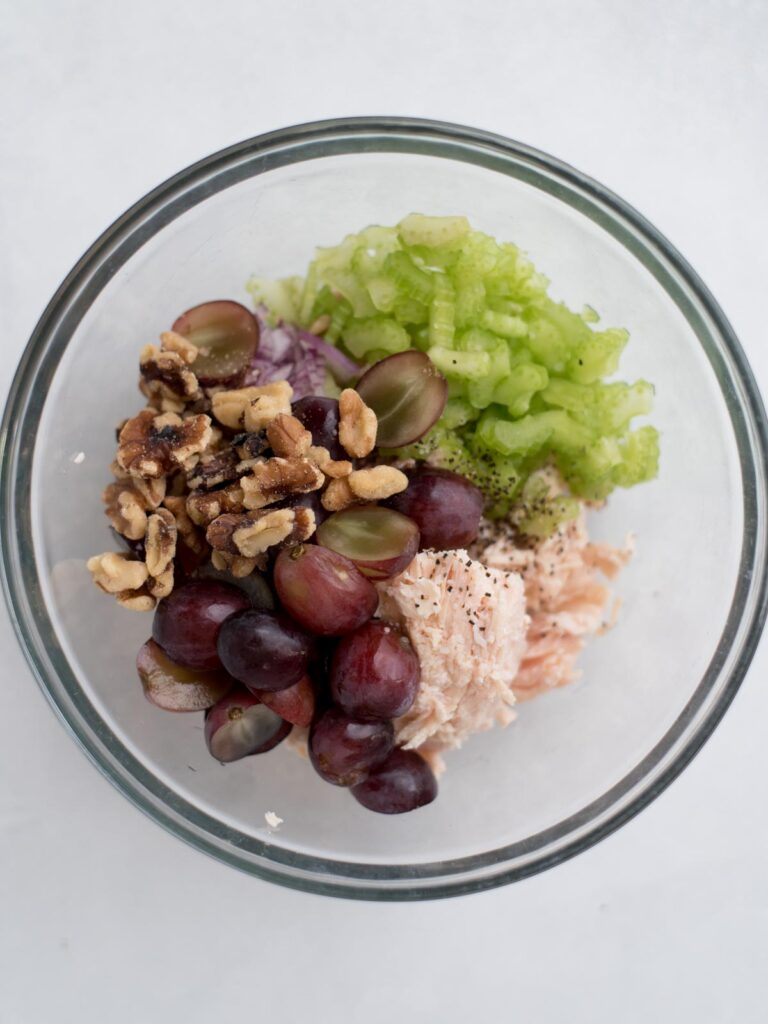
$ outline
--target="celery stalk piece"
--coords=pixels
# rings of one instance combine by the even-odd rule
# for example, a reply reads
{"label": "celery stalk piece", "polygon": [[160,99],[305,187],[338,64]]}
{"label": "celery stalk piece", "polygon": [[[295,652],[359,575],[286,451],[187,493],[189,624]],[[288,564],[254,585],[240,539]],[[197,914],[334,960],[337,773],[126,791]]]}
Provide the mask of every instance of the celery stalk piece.
{"label": "celery stalk piece", "polygon": [[447,377],[461,378],[467,380],[479,380],[488,374],[491,364],[491,356],[486,352],[463,352],[438,346],[430,346],[427,350],[427,354],[438,369]]}
{"label": "celery stalk piece", "polygon": [[454,290],[451,281],[443,274],[436,274],[434,280],[434,293],[429,312],[429,344],[449,348],[453,345],[455,318]]}
{"label": "celery stalk piece", "polygon": [[470,226],[468,220],[464,216],[432,217],[412,213],[403,219],[397,227],[404,246],[424,246],[435,248],[446,246],[453,247],[462,242],[470,232]]}
{"label": "celery stalk piece", "polygon": [[369,353],[377,352],[388,355],[407,350],[411,347],[411,339],[404,327],[384,316],[361,320],[351,319],[342,328],[341,337],[347,350],[355,359],[367,359]]}

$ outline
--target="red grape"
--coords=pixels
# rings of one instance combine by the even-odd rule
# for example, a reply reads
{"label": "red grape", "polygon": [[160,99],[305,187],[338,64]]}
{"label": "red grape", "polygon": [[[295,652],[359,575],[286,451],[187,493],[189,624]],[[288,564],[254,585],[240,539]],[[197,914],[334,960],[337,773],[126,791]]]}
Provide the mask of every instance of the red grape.
{"label": "red grape", "polygon": [[363,574],[374,580],[384,579],[400,573],[409,565],[419,548],[419,531],[414,521],[392,509],[372,505],[346,509],[331,515],[317,528],[317,543],[352,560]]}
{"label": "red grape", "polygon": [[182,335],[198,348],[199,352],[192,368],[200,383],[206,386],[220,385],[235,386],[242,377],[259,344],[259,328],[255,316],[247,308],[236,302],[228,300],[218,300],[196,306],[186,311],[174,322],[172,330]]}
{"label": "red grape", "polygon": [[307,727],[311,724],[315,710],[315,695],[313,686],[309,676],[305,675],[296,683],[285,689],[276,692],[264,690],[258,691],[257,695],[265,705],[271,708],[283,718],[295,725],[302,727]]}
{"label": "red grape", "polygon": [[371,771],[366,779],[352,788],[351,793],[366,809],[385,814],[395,814],[407,812],[430,803],[436,798],[438,790],[437,781],[426,761],[416,752],[395,748],[383,763]]}
{"label": "red grape", "polygon": [[415,469],[406,471],[409,478],[409,484],[406,490],[387,500],[387,506],[400,512],[416,522],[421,533],[421,549],[432,548],[441,550],[466,547],[476,538],[483,509],[483,498],[481,492],[466,478],[450,471],[426,465],[422,465]]}
{"label": "red grape", "polygon": [[217,651],[217,640],[221,624],[233,614],[251,606],[248,598],[239,588],[226,583],[210,580],[192,580],[174,589],[172,593],[158,604],[153,623],[153,637],[173,661],[184,667],[210,669],[222,668]]}
{"label": "red grape", "polygon": [[351,634],[341,639],[334,654],[331,671],[331,691],[334,702],[349,716],[364,719],[394,719],[406,713],[413,703],[417,692],[420,676],[419,661],[408,638],[394,626],[377,620],[370,621]]}
{"label": "red grape", "polygon": [[361,398],[376,414],[378,420],[376,443],[380,448],[396,448],[412,443],[425,435],[442,414],[446,404],[448,391],[447,382],[426,354],[414,349],[392,355],[375,364],[363,376],[355,387]]}
{"label": "red grape", "polygon": [[394,746],[394,731],[391,721],[364,722],[350,718],[337,709],[331,708],[322,714],[313,724],[309,738],[309,756],[314,767],[325,781],[341,786],[352,786],[363,781],[371,770],[384,761]]}
{"label": "red grape", "polygon": [[221,668],[212,670],[188,669],[174,663],[154,640],[150,639],[143,645],[138,654],[136,664],[146,698],[158,707],[168,711],[180,712],[204,710],[214,704],[231,689],[235,681]]}
{"label": "red grape", "polygon": [[328,636],[342,635],[355,629],[372,616],[378,604],[378,594],[373,584],[360,573],[353,562],[337,553],[317,545],[298,545],[281,551],[275,563],[274,580],[279,598],[287,612],[311,633]]}
{"label": "red grape", "polygon": [[306,672],[312,648],[312,640],[285,616],[252,609],[240,612],[230,618],[222,625],[218,640],[218,651],[222,664],[233,677],[253,691],[267,690],[274,691],[283,690],[299,681]]}
{"label": "red grape", "polygon": [[241,687],[235,688],[206,713],[204,736],[209,750],[213,757],[222,762],[231,762],[247,756],[263,753],[273,749],[290,733],[292,726],[247,690]]}
{"label": "red grape", "polygon": [[332,458],[336,460],[346,460],[348,456],[340,444],[338,436],[339,416],[339,407],[337,399],[311,395],[302,398],[293,403],[292,413],[312,435],[314,445],[325,447],[329,451]]}

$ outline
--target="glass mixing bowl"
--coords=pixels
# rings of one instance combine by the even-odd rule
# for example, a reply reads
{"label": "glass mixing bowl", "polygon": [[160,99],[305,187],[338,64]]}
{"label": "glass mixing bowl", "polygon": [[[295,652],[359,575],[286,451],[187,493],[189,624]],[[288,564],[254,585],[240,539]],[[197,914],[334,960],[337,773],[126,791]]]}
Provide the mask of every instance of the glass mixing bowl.
{"label": "glass mixing bowl", "polygon": [[[418,899],[479,890],[524,877],[584,850],[637,813],[683,769],[711,732],[741,684],[766,614],[766,420],[754,380],[731,328],[703,283],[663,237],[620,199],[568,166],[518,143],[471,129],[424,121],[366,118],[303,125],[251,139],[199,162],[150,193],[109,228],[73,269],[49,305],[29,342],[13,386],[3,423],[2,544],[6,591],[19,635],[34,672],[53,706],[90,758],[123,793],[172,833],[233,866],[299,889],[373,899]],[[615,496],[590,523],[597,537],[621,542],[628,530],[637,532],[637,553],[615,589],[624,602],[617,628],[590,643],[582,659],[583,681],[523,705],[513,726],[475,737],[449,758],[438,801],[414,814],[390,817],[368,813],[341,790],[324,784],[303,761],[285,748],[223,767],[208,756],[202,737],[202,715],[165,715],[145,701],[133,667],[137,649],[150,632],[150,616],[125,612],[93,587],[84,565],[88,555],[114,547],[99,500],[113,454],[115,424],[141,406],[136,386],[138,349],[171,324],[179,312],[206,299],[229,297],[247,301],[244,285],[250,274],[273,277],[302,272],[316,245],[332,243],[370,223],[392,224],[411,211],[466,214],[476,228],[519,244],[551,279],[553,294],[578,308],[590,302],[606,322],[632,331],[620,375],[649,378],[658,388],[653,420],[663,432],[659,480]],[[267,810],[285,819],[278,831],[266,827]]]}

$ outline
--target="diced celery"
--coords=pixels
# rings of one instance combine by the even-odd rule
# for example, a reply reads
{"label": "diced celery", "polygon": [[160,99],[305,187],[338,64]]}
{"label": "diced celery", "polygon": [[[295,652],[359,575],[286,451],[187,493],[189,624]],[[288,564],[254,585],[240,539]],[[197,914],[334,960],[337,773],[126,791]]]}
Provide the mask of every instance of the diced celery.
{"label": "diced celery", "polygon": [[612,479],[615,484],[624,487],[630,487],[654,478],[658,474],[659,452],[659,433],[654,427],[645,426],[629,433],[622,445],[622,463],[612,471]]}
{"label": "diced celery", "polygon": [[564,523],[577,517],[580,510],[579,501],[566,495],[551,494],[548,484],[541,475],[532,474],[524,485],[514,512],[515,523],[522,534],[537,537],[548,536]]}
{"label": "diced celery", "polygon": [[484,313],[481,320],[482,326],[505,338],[522,338],[528,334],[528,327],[524,320],[520,317],[487,309]]}
{"label": "diced celery", "polygon": [[398,228],[401,239],[406,246],[426,246],[436,248],[446,246],[454,246],[462,242],[471,229],[468,221],[464,216],[433,217],[412,213],[399,222]]}
{"label": "diced celery", "polygon": [[463,426],[477,418],[479,411],[463,398],[450,398],[447,403],[443,414],[438,423],[438,425],[450,430]]}
{"label": "diced celery", "polygon": [[354,358],[365,359],[368,353],[377,350],[389,355],[409,349],[411,345],[410,337],[403,326],[383,316],[360,320],[356,319],[348,321],[342,330],[341,336],[345,346]]}
{"label": "diced celery", "polygon": [[324,339],[330,343],[334,343],[340,339],[343,328],[352,315],[352,309],[350,305],[346,300],[342,300],[336,305],[331,314],[331,320],[329,326],[324,335]]}
{"label": "diced celery", "polygon": [[366,286],[371,300],[378,311],[385,313],[392,313],[399,294],[399,288],[392,278],[381,274],[368,280]]}
{"label": "diced celery", "polygon": [[540,448],[548,442],[553,432],[553,427],[541,416],[527,416],[515,421],[502,418],[497,412],[490,410],[482,417],[474,436],[488,449],[507,455],[525,455]]}
{"label": "diced celery", "polygon": [[269,312],[269,318],[273,324],[280,319],[294,323],[298,321],[301,295],[304,283],[301,277],[292,277],[275,280],[252,277],[248,282],[246,286],[255,306],[262,305],[266,306]]}
{"label": "diced celery", "polygon": [[393,310],[395,319],[401,324],[417,324],[419,325],[428,323],[429,315],[429,306],[413,298],[399,298],[395,303]]}
{"label": "diced celery", "polygon": [[485,299],[485,289],[481,279],[470,276],[463,279],[458,279],[454,275],[454,283],[456,291],[455,318],[457,327],[465,327],[472,323],[480,322],[483,314]]}
{"label": "diced celery", "polygon": [[531,399],[535,393],[547,387],[549,377],[546,368],[535,363],[523,362],[512,367],[507,377],[495,385],[493,396],[493,402],[507,406],[510,416],[517,417],[524,415],[528,411]]}
{"label": "diced celery", "polygon": [[431,346],[427,350],[427,354],[437,368],[448,377],[459,378],[467,380],[479,380],[489,372],[492,357],[486,352],[463,352],[438,346]]}
{"label": "diced celery", "polygon": [[351,305],[354,316],[361,318],[372,316],[376,311],[366,288],[351,270],[342,268],[333,268],[324,272],[323,279],[331,288],[340,293]]}
{"label": "diced celery", "polygon": [[615,372],[618,368],[620,356],[629,338],[628,332],[620,328],[611,329],[601,332],[593,332],[585,327],[587,336],[572,354],[567,365],[567,372],[574,381],[581,383],[592,383]]}
{"label": "diced celery", "polygon": [[429,312],[429,344],[451,348],[453,343],[455,320],[454,292],[452,282],[443,274],[435,274],[434,281],[434,293]]}
{"label": "diced celery", "polygon": [[405,251],[389,253],[384,263],[384,271],[391,276],[399,287],[403,297],[415,299],[421,303],[428,304],[432,298],[433,284],[430,275],[416,266]]}

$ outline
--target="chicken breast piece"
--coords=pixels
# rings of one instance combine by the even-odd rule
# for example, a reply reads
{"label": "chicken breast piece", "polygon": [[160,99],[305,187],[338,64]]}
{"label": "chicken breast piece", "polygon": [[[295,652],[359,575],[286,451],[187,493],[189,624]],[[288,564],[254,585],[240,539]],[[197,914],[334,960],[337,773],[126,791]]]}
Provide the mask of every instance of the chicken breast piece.
{"label": "chicken breast piece", "polygon": [[427,550],[418,554],[405,572],[378,585],[381,617],[400,624],[407,632],[419,658],[421,670],[420,687],[413,707],[395,723],[397,743],[408,749],[418,749],[427,756],[459,746],[467,736],[487,730],[497,723],[505,725],[513,719],[515,698],[511,688],[526,648],[526,634],[529,626],[522,580],[518,574],[485,566],[462,550],[439,552]]}

